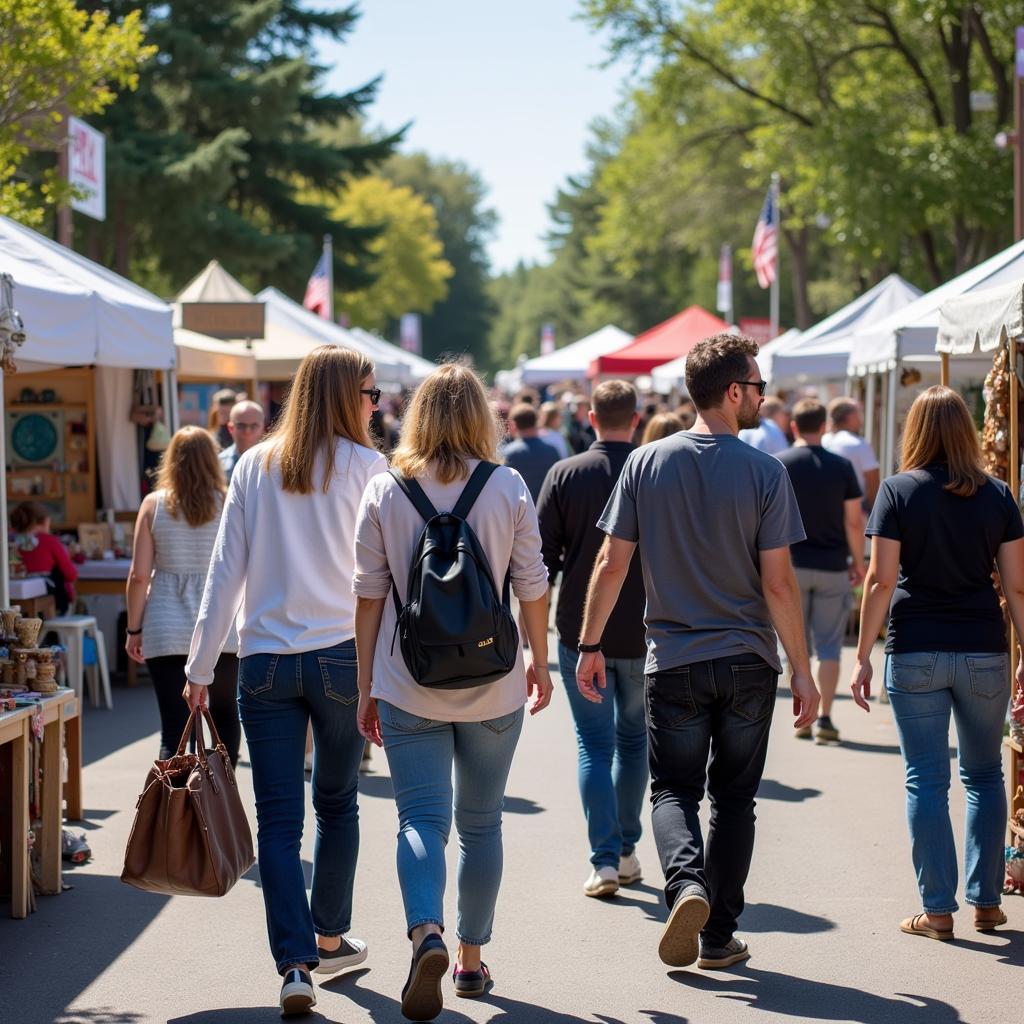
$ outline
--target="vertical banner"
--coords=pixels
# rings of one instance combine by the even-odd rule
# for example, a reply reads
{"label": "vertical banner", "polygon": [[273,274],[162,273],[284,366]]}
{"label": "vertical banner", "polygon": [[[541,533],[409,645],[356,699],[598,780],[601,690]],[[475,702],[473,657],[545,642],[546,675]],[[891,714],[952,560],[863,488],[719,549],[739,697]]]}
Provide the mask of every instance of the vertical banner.
{"label": "vertical banner", "polygon": [[99,221],[105,220],[105,138],[102,133],[75,117],[68,117],[68,179],[70,184],[83,193],[81,198],[73,198],[71,204],[72,208]]}
{"label": "vertical banner", "polygon": [[542,324],[540,340],[540,354],[545,355],[552,354],[555,350],[555,326],[551,323]]}
{"label": "vertical banner", "polygon": [[421,353],[421,316],[416,313],[407,313],[400,316],[400,348],[418,355]]}
{"label": "vertical banner", "polygon": [[716,308],[727,322],[731,324],[733,320],[732,258],[731,245],[725,243],[720,250]]}

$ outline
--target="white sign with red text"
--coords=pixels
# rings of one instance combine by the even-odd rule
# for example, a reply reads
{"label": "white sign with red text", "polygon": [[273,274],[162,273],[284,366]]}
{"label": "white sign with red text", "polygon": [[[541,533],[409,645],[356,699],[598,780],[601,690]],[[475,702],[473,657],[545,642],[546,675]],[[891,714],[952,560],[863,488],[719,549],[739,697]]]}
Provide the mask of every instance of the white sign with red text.
{"label": "white sign with red text", "polygon": [[70,117],[68,123],[69,128],[68,151],[69,182],[84,195],[72,200],[72,208],[102,222],[105,218],[105,138],[103,134],[77,118]]}

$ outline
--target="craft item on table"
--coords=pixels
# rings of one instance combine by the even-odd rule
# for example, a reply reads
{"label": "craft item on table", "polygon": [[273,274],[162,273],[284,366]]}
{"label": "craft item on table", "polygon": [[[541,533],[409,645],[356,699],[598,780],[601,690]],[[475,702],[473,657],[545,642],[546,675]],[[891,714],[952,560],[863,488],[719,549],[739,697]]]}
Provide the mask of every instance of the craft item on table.
{"label": "craft item on table", "polygon": [[27,570],[15,544],[11,543],[8,546],[9,578],[16,579],[26,578],[27,574]]}
{"label": "craft item on table", "polygon": [[38,637],[43,625],[43,620],[40,618],[20,618],[16,623],[15,628],[20,646],[24,648],[35,648]]}
{"label": "craft item on table", "polygon": [[[1006,874],[1004,886],[1004,894],[1024,895],[1024,807],[1014,813],[1009,820],[1010,845],[1005,848]],[[1017,787],[1014,803],[1018,802],[1024,789],[1024,787]]]}
{"label": "craft item on table", "polygon": [[0,365],[6,374],[13,375],[18,370],[14,357],[16,351],[26,340],[25,326],[22,318],[14,307],[14,279],[9,273],[1,273],[0,278]]}
{"label": "craft item on table", "polygon": [[23,651],[16,651],[13,655],[15,666],[15,676],[14,683],[15,687],[25,690],[28,689],[27,682],[27,654]]}
{"label": "craft item on table", "polygon": [[20,606],[13,606],[13,607],[0,610],[0,623],[2,623],[3,635],[4,639],[11,639],[15,637],[15,625],[21,614],[21,610]]}

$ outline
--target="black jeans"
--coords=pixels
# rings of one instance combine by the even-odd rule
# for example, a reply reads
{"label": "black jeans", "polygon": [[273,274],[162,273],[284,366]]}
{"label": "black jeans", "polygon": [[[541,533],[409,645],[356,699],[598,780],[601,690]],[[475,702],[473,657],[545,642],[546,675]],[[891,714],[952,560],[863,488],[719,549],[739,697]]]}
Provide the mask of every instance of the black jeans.
{"label": "black jeans", "polygon": [[[164,759],[174,755],[189,717],[189,708],[182,695],[186,680],[185,673],[186,655],[171,655],[145,659],[158,703],[161,725],[160,759]],[[238,706],[238,660],[235,654],[223,653],[216,663],[213,683],[209,688],[210,711],[219,734],[228,752],[233,767],[237,765],[241,736]]]}
{"label": "black jeans", "polygon": [[[665,878],[665,897],[670,908],[683,888],[696,882],[708,893],[712,911],[701,937],[706,946],[722,947],[732,938],[744,905],[743,891],[753,851],[756,794],[763,772],[778,676],[772,667],[754,653],[720,658],[654,674],[646,677],[646,705],[653,812],[653,830]],[[698,813],[706,787],[712,803],[706,853]]]}

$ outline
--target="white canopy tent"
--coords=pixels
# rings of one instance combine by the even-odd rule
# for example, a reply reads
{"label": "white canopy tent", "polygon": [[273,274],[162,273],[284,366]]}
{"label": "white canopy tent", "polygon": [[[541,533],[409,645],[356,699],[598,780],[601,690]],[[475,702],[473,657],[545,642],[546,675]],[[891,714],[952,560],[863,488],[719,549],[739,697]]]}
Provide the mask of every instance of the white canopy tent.
{"label": "white canopy tent", "polygon": [[347,329],[349,334],[364,343],[388,346],[385,350],[389,358],[396,358],[409,366],[411,375],[416,382],[423,380],[437,368],[437,364],[417,354],[398,347],[375,334],[360,327],[352,327]]}
{"label": "white canopy tent", "polygon": [[[104,267],[7,218],[0,216],[0,271],[9,273],[14,280],[14,304],[25,322],[26,341],[15,357],[22,372],[54,370],[66,366],[95,366],[96,407],[106,413],[96,417],[98,469],[105,501],[114,508],[137,509],[140,491],[136,429],[129,419],[134,369],[165,370],[169,389],[173,394],[176,360],[173,340],[171,307],[155,296]],[[0,600],[8,604],[7,548],[0,559]],[[0,465],[0,516],[6,523],[6,458]],[[0,390],[0,448],[6,451],[3,394]]]}
{"label": "white canopy tent", "polygon": [[845,381],[855,333],[883,320],[906,306],[921,295],[921,291],[896,274],[891,274],[875,286],[812,327],[791,338],[784,335],[759,355],[758,361],[764,375],[776,386],[803,384],[808,382]]}
{"label": "white canopy tent", "polygon": [[223,381],[251,381],[257,378],[257,365],[255,355],[245,346],[237,342],[223,341],[179,327],[174,328],[174,340],[177,357],[177,370],[179,379]]}
{"label": "white canopy tent", "polygon": [[608,324],[589,335],[546,355],[527,360],[520,369],[521,377],[519,386],[541,386],[565,380],[587,381],[589,367],[592,360],[625,347],[633,340],[633,336],[616,326]]}
{"label": "white canopy tent", "polygon": [[[883,375],[882,469],[884,474],[892,471],[895,465],[898,392],[901,380],[900,364],[916,364],[933,373],[941,358],[936,351],[940,310],[949,300],[1024,278],[1024,239],[920,297],[889,316],[855,333],[848,368],[850,376],[867,377],[868,409],[873,406],[877,375]],[[988,359],[975,359],[972,366],[964,366],[964,371],[983,378],[988,368]]]}
{"label": "white canopy tent", "polygon": [[770,372],[773,355],[783,347],[792,344],[801,334],[800,328],[790,328],[781,335],[759,347],[759,351],[756,360],[765,380],[770,380]]}
{"label": "white canopy tent", "polygon": [[1010,284],[969,294],[951,300],[940,307],[936,351],[958,356],[993,351],[1008,340],[1024,337],[1024,275]]}

